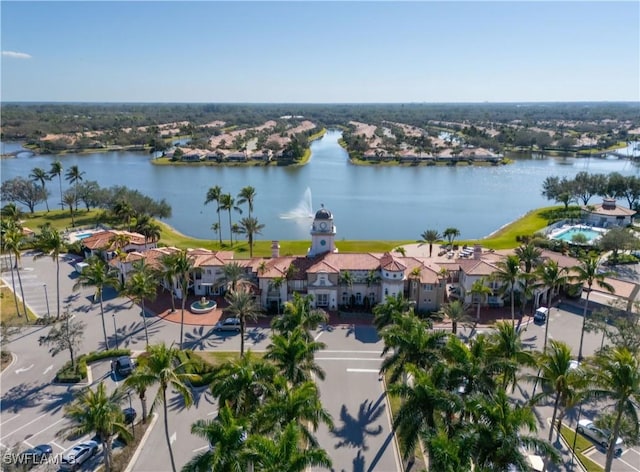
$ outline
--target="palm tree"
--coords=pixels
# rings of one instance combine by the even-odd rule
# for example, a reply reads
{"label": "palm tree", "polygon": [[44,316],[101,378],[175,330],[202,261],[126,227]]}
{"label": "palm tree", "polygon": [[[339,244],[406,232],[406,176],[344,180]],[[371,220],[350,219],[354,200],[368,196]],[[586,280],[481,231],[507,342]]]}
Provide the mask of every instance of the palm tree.
{"label": "palm tree", "polygon": [[599,287],[604,289],[611,293],[615,292],[614,287],[605,280],[609,273],[599,271],[599,257],[592,253],[581,259],[577,266],[571,267],[576,274],[573,278],[577,281],[587,285],[587,293],[583,311],[583,320],[578,355],[579,363],[583,357],[583,342],[587,318],[589,298],[594,281]]}
{"label": "palm tree", "polygon": [[[561,268],[557,262],[551,259],[550,258],[536,268],[537,282],[534,286],[536,289],[542,287],[547,289],[547,308],[550,310],[553,305],[554,297],[556,290],[565,285],[568,279],[568,268],[565,267]],[[544,345],[543,350],[546,350],[550,320],[551,319],[547,319],[545,324]]]}
{"label": "palm tree", "polygon": [[103,301],[103,292],[105,287],[118,287],[119,283],[118,271],[108,266],[103,260],[96,256],[91,256],[87,261],[89,265],[83,269],[73,287],[74,291],[90,286],[95,287],[95,291],[93,299],[95,303],[96,297],[99,302],[105,346],[105,349],[109,349],[104,312]]}
{"label": "palm tree", "polygon": [[469,320],[467,313],[467,306],[460,300],[455,300],[445,304],[441,306],[440,314],[443,315],[451,321],[452,325],[452,332],[455,336],[457,333],[457,327],[458,323],[463,322],[463,323]]}
{"label": "palm tree", "polygon": [[556,418],[558,418],[557,430],[559,435],[566,408],[574,405],[583,380],[576,369],[571,367],[571,348],[564,342],[552,340],[548,349],[537,356],[537,363],[540,370],[535,382],[540,381],[543,386],[543,392],[531,399],[532,404],[543,398],[554,396],[554,407],[548,440],[552,442],[553,431],[556,426]]}
{"label": "palm tree", "polygon": [[530,286],[532,281],[535,284],[537,272],[531,272],[540,265],[542,253],[540,249],[535,246],[531,243],[528,244],[522,245],[515,249],[515,254],[524,266],[524,273],[522,274],[523,298],[522,310],[524,310],[528,298],[531,294]]}
{"label": "palm tree", "polygon": [[[13,224],[4,233],[2,240],[3,249],[9,253],[11,265],[11,256],[12,254],[15,262],[15,268],[12,264],[11,271],[13,281],[13,273],[14,267],[18,278],[24,313],[27,322],[29,319],[20,271],[21,252],[24,242],[24,235],[21,228],[17,225]],[[15,282],[13,282],[13,288],[15,294]],[[17,297],[15,297],[16,301],[16,307],[17,305]],[[19,314],[19,310],[17,310],[18,316]]]}
{"label": "palm tree", "polygon": [[62,201],[63,205],[67,205],[69,208],[71,220],[71,225],[75,227],[74,210],[74,205],[78,206],[77,205],[77,199],[75,195],[72,191],[68,190],[63,193]]}
{"label": "palm tree", "polygon": [[42,252],[34,256],[35,259],[49,255],[54,261],[56,265],[56,290],[57,310],[56,319],[59,319],[60,315],[60,273],[59,256],[67,249],[59,232],[48,223],[41,227],[40,233],[36,235],[35,242],[35,247]]}
{"label": "palm tree", "polygon": [[215,369],[210,385],[210,389],[213,396],[218,398],[219,408],[227,406],[237,415],[247,417],[255,411],[256,406],[271,395],[274,389],[274,379],[277,375],[277,371],[274,365],[258,357],[249,350],[244,356],[234,360],[227,361]]}
{"label": "palm tree", "polygon": [[420,236],[421,239],[418,242],[420,246],[425,244],[429,244],[429,257],[432,257],[432,252],[433,244],[442,238],[438,231],[431,229],[432,230],[427,230],[423,232]]}
{"label": "palm tree", "polygon": [[314,357],[315,353],[320,350],[325,348],[326,344],[315,341],[308,341],[302,329],[296,329],[287,336],[276,334],[272,335],[271,342],[267,347],[267,352],[264,357],[273,362],[285,378],[289,381],[291,385],[296,385],[311,380],[312,373],[322,380],[325,378],[324,370],[315,362]]}
{"label": "palm tree", "polygon": [[175,304],[175,292],[174,288],[177,281],[177,275],[175,268],[175,253],[172,253],[163,255],[160,259],[160,270],[159,277],[166,283],[169,288],[171,299],[172,313],[176,311]]}
{"label": "palm tree", "polygon": [[[9,265],[11,268],[11,273],[12,289],[13,293],[16,293],[15,275],[13,269],[14,266],[13,261],[13,251],[9,249],[10,245],[11,244],[7,245],[7,241],[12,241],[6,237],[9,236],[16,226],[16,223],[12,221],[2,220],[2,238],[0,238],[0,244],[3,252],[8,252],[9,258]],[[17,316],[21,317],[18,301],[18,297],[13,297],[14,299]]]}
{"label": "palm tree", "polygon": [[241,215],[242,211],[235,203],[235,199],[229,194],[221,194],[219,202],[220,210],[227,211],[229,218],[230,240],[230,245],[233,246],[232,228],[233,226],[232,222],[231,215],[232,210],[238,211]]}
{"label": "palm tree", "polygon": [[215,420],[207,420],[201,419],[192,424],[191,433],[206,440],[210,446],[205,452],[198,453],[183,467],[182,472],[203,472],[207,471],[226,472],[238,472],[248,470],[248,462],[245,456],[247,433],[248,426],[246,420],[235,417],[229,406],[222,406]]}
{"label": "palm tree", "polygon": [[313,297],[310,295],[302,296],[298,293],[294,293],[291,301],[286,302],[283,316],[274,319],[271,325],[272,329],[278,332],[278,334],[285,335],[292,332],[298,328],[302,329],[305,333],[308,340],[312,340],[311,330],[315,330],[322,323],[327,322],[327,316],[325,312],[321,310],[313,309],[312,306]]}
{"label": "palm tree", "polygon": [[312,381],[304,382],[290,388],[286,385],[286,380],[278,376],[274,381],[274,395],[263,404],[257,413],[255,424],[259,426],[259,431],[263,433],[282,428],[291,422],[297,422],[306,441],[314,446],[319,445],[313,433],[317,431],[320,423],[326,424],[329,430],[333,430],[333,422],[330,414],[323,408],[317,385]]}
{"label": "palm tree", "polygon": [[44,170],[37,167],[33,169],[29,175],[30,179],[35,182],[39,182],[44,192],[45,196],[45,200],[47,211],[48,213],[50,210],[48,204],[48,196],[49,192],[46,189],[46,181],[50,181],[52,177]]}
{"label": "palm tree", "polygon": [[291,421],[275,438],[258,435],[250,437],[247,441],[247,456],[258,469],[263,472],[303,472],[310,467],[318,466],[331,469],[332,462],[325,450],[313,447],[301,449],[302,432],[300,426]]}
{"label": "palm tree", "polygon": [[145,248],[146,248],[148,241],[155,242],[159,241],[161,234],[161,229],[160,225],[156,223],[147,215],[141,215],[137,220],[134,229],[137,232],[145,236]]}
{"label": "palm tree", "polygon": [[124,200],[118,199],[114,204],[112,208],[112,213],[120,220],[126,222],[128,232],[131,231],[131,221],[136,213],[130,203]]}
{"label": "palm tree", "polygon": [[223,273],[223,280],[227,286],[227,290],[236,291],[238,286],[238,283],[246,278],[246,273],[244,268],[239,263],[235,262],[230,262],[232,263],[225,264],[222,269]]}
{"label": "palm tree", "polygon": [[491,275],[492,279],[499,281],[501,284],[501,291],[504,293],[510,293],[510,298],[512,323],[515,327],[515,313],[514,296],[515,290],[518,286],[522,277],[521,273],[520,260],[517,255],[509,255],[506,260],[497,262],[496,265],[499,268]]}
{"label": "palm tree", "polygon": [[280,295],[282,286],[286,280],[286,278],[282,276],[278,276],[273,278],[270,282],[271,287],[275,290],[276,290],[278,294],[277,307],[277,312],[279,316],[280,314],[281,302],[281,297]]}
{"label": "palm tree", "polygon": [[164,260],[171,265],[170,271],[175,277],[181,292],[181,307],[180,348],[184,350],[184,314],[188,293],[189,286],[192,279],[192,273],[200,271],[200,268],[196,268],[194,258],[190,256],[187,250],[184,249],[169,256]]}
{"label": "palm tree", "polygon": [[496,389],[496,383],[495,374],[501,370],[504,363],[492,359],[491,354],[492,345],[486,335],[480,334],[469,341],[468,345],[456,337],[449,337],[443,351],[443,356],[450,367],[450,384],[463,387],[461,393],[465,395],[476,393],[487,395],[493,394]]}
{"label": "palm tree", "polygon": [[241,337],[240,352],[241,358],[244,354],[244,349],[246,322],[248,318],[256,321],[260,313],[260,307],[256,304],[254,295],[247,290],[242,289],[240,290],[233,290],[227,293],[225,297],[229,304],[227,311],[228,314],[239,319],[240,321],[240,333]]}
{"label": "palm tree", "polygon": [[51,167],[48,175],[52,178],[57,175],[59,181],[60,201],[61,207],[64,211],[62,184],[62,178],[63,168],[61,162],[57,160],[51,163]]}
{"label": "palm tree", "polygon": [[222,248],[222,236],[220,216],[220,211],[221,207],[220,204],[220,200],[222,195],[222,191],[221,187],[217,185],[208,189],[205,201],[205,205],[211,202],[216,202],[217,206],[216,209],[217,217],[218,215],[217,231],[219,235],[219,243]]}
{"label": "palm tree", "polygon": [[258,222],[257,218],[249,216],[241,219],[239,224],[240,234],[245,234],[248,240],[249,245],[250,249],[250,256],[252,259],[253,255],[254,235],[262,234],[261,232],[265,225]]}
{"label": "palm tree", "polygon": [[141,313],[145,334],[146,346],[149,347],[149,340],[146,320],[145,305],[145,299],[151,300],[155,299],[157,290],[157,277],[156,273],[149,265],[144,263],[144,259],[134,263],[133,268],[128,279],[125,284],[125,288],[124,292],[133,299],[134,303],[139,303],[141,306]]}
{"label": "palm tree", "polygon": [[76,209],[77,207],[77,202],[78,186],[79,182],[83,180],[83,177],[86,173],[81,171],[77,165],[74,165],[69,168],[65,174],[65,178],[70,184],[74,185],[74,194]]}
{"label": "palm tree", "polygon": [[442,235],[442,236],[448,240],[448,245],[449,243],[450,248],[453,248],[453,243],[456,237],[460,236],[460,231],[456,228],[450,227],[445,229]]}
{"label": "palm tree", "polygon": [[384,302],[373,308],[374,319],[374,323],[379,332],[381,330],[386,326],[392,324],[396,318],[411,311],[411,305],[409,301],[405,299],[401,292],[394,296],[388,296]]}
{"label": "palm tree", "polygon": [[95,433],[103,447],[104,469],[108,472],[112,469],[112,442],[117,435],[129,441],[132,436],[124,420],[124,416],[120,405],[123,399],[122,391],[118,389],[108,395],[104,381],[100,381],[95,391],[90,387],[80,390],[75,400],[65,408],[65,415],[73,422],[72,426],[63,431],[77,437],[90,433]]}
{"label": "palm tree", "polygon": [[170,456],[172,471],[176,471],[175,462],[169,434],[167,395],[167,388],[177,391],[183,400],[186,407],[190,407],[193,401],[191,392],[186,384],[194,379],[194,375],[183,373],[184,364],[179,364],[179,350],[171,346],[167,347],[164,343],[160,344],[147,346],[143,362],[125,382],[125,385],[134,384],[150,386],[155,385],[159,386],[157,393],[152,403],[151,412],[159,404],[163,405],[165,437]]}
{"label": "palm tree", "polygon": [[354,279],[350,271],[346,270],[347,271],[340,271],[339,276],[339,284],[343,286],[348,289],[347,301],[346,305],[349,307],[351,304],[352,290]]}
{"label": "palm tree", "polygon": [[19,223],[23,216],[23,212],[17,207],[15,203],[11,202],[3,206],[0,211],[0,216],[5,219],[9,222],[15,224]]}
{"label": "palm tree", "polygon": [[495,323],[495,330],[489,335],[489,339],[492,345],[490,351],[491,358],[500,363],[502,372],[502,388],[506,389],[511,382],[514,389],[517,382],[517,374],[520,366],[535,366],[535,360],[530,350],[526,349],[523,343],[520,332],[516,330],[515,326],[503,321]]}
{"label": "palm tree", "polygon": [[251,218],[252,212],[254,207],[253,206],[255,198],[257,193],[255,188],[251,186],[246,186],[241,189],[238,195],[238,203],[239,205],[247,203],[249,212],[249,218]]}
{"label": "palm tree", "polygon": [[610,350],[605,350],[597,355],[594,362],[594,369],[589,370],[592,375],[592,386],[587,393],[588,398],[600,400],[605,399],[613,401],[615,414],[610,443],[607,449],[605,472],[610,472],[614,455],[616,439],[619,437],[624,418],[631,423],[633,437],[639,437],[640,425],[639,419],[640,407],[640,359],[625,347],[617,347]]}
{"label": "palm tree", "polygon": [[472,299],[477,305],[476,322],[480,321],[480,309],[482,304],[488,296],[493,293],[492,289],[486,284],[486,278],[481,278],[474,281],[471,287],[470,292]]}

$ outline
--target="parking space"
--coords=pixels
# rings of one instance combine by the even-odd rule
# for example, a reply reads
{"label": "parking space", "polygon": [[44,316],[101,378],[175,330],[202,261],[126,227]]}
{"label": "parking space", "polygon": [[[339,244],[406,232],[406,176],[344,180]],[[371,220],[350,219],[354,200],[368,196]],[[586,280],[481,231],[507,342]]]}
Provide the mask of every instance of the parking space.
{"label": "parking space", "polygon": [[[630,448],[625,447],[621,456],[614,458],[611,470],[613,472],[640,472],[640,450],[638,447]],[[606,451],[603,447],[595,446],[586,455],[596,463],[603,467],[604,467],[606,460]]]}

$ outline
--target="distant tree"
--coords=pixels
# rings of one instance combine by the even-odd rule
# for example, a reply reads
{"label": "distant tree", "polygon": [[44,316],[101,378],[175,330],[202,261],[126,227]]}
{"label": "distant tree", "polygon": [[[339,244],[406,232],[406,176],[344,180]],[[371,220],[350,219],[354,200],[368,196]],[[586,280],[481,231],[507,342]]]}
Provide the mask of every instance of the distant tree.
{"label": "distant tree", "polygon": [[67,205],[69,208],[71,220],[71,226],[75,226],[74,210],[74,206],[77,206],[77,200],[76,195],[73,190],[66,190],[63,195],[63,204]]}
{"label": "distant tree", "polygon": [[441,236],[437,230],[430,229],[432,230],[427,230],[423,232],[420,236],[421,239],[418,241],[419,245],[428,244],[429,246],[429,257],[433,256],[432,255],[433,243],[434,243],[441,239]]}
{"label": "distant tree", "polygon": [[23,204],[28,207],[30,212],[34,213],[36,205],[46,200],[47,196],[47,192],[45,188],[37,185],[33,182],[17,176],[16,178],[5,181],[0,187],[0,198],[4,201],[9,201]]}
{"label": "distant tree", "polygon": [[57,160],[53,162],[52,161],[50,169],[49,174],[51,178],[57,176],[59,181],[59,188],[60,200],[61,208],[64,209],[64,206],[62,202],[62,196],[63,192],[62,187],[62,178],[63,168],[61,162]]}
{"label": "distant tree", "polygon": [[72,185],[74,185],[74,194],[76,202],[76,206],[77,208],[78,194],[78,187],[79,183],[83,180],[83,176],[85,175],[85,171],[81,171],[77,165],[74,165],[69,168],[65,174],[65,179]]}
{"label": "distant tree", "polygon": [[205,201],[205,205],[211,202],[216,202],[216,212],[218,217],[217,230],[213,229],[219,234],[219,243],[222,247],[222,236],[220,215],[222,190],[221,187],[217,185],[208,189]]}
{"label": "distant tree", "polygon": [[457,329],[458,323],[464,323],[470,320],[467,314],[467,308],[464,303],[460,300],[454,300],[443,305],[439,313],[444,316],[451,321],[452,325],[452,332],[454,335],[457,334]]}
{"label": "distant tree", "polygon": [[239,205],[247,203],[248,209],[248,215],[251,219],[255,198],[257,193],[255,188],[251,186],[247,186],[242,188],[238,195],[238,203]]}
{"label": "distant tree", "polygon": [[56,267],[56,295],[57,307],[56,318],[60,319],[60,303],[61,299],[60,294],[60,254],[66,250],[66,246],[59,232],[48,223],[40,228],[40,233],[36,235],[34,246],[42,252],[35,255],[33,259],[37,259],[41,257],[50,256],[55,263]]}
{"label": "distant tree", "polygon": [[632,231],[627,228],[613,228],[602,235],[597,244],[601,250],[606,252],[611,251],[611,256],[610,260],[614,264],[618,262],[619,255],[619,251],[637,249],[640,245],[640,239],[638,239]]}
{"label": "distant tree", "polygon": [[443,233],[443,237],[447,239],[448,243],[452,248],[453,244],[453,243],[456,237],[460,236],[460,231],[456,228],[450,227],[445,229]]}
{"label": "distant tree", "polygon": [[470,290],[472,297],[473,302],[478,304],[477,305],[476,321],[480,321],[480,308],[486,297],[492,294],[492,289],[486,285],[486,278],[481,278],[474,281]]}
{"label": "distant tree", "polygon": [[238,211],[241,215],[242,211],[237,205],[234,198],[229,194],[222,194],[220,197],[220,210],[227,211],[228,213],[229,219],[230,241],[230,245],[233,246],[233,241],[232,224],[231,213],[233,210]]}
{"label": "distant tree", "polygon": [[574,194],[571,182],[564,177],[561,181],[558,177],[548,177],[544,180],[543,185],[542,196],[546,197],[548,200],[552,200],[556,202],[563,203],[566,210],[569,204],[574,200]]}
{"label": "distant tree", "polygon": [[233,290],[228,292],[225,297],[229,304],[227,311],[228,315],[238,318],[240,321],[240,333],[241,337],[240,344],[240,356],[244,356],[244,343],[245,339],[246,323],[248,319],[255,320],[257,319],[261,312],[260,308],[255,301],[254,295],[249,291],[245,289],[238,290]]}
{"label": "distant tree", "polygon": [[145,300],[151,300],[155,299],[157,291],[157,273],[152,267],[144,263],[144,259],[133,264],[133,269],[125,285],[124,293],[133,298],[134,302],[140,303],[145,335],[146,345],[149,346],[149,338],[146,320],[145,305]]}
{"label": "distant tree", "polygon": [[37,167],[33,169],[29,175],[30,179],[35,182],[39,182],[45,194],[45,201],[46,207],[48,213],[50,211],[48,203],[48,199],[46,197],[48,193],[46,189],[46,182],[51,180],[51,176],[44,170]]}
{"label": "distant tree", "polygon": [[240,228],[240,234],[245,234],[248,240],[249,245],[250,249],[250,257],[253,257],[254,235],[260,234],[265,225],[259,223],[257,218],[249,216],[241,219],[239,224]]}
{"label": "distant tree", "polygon": [[78,199],[83,202],[87,211],[90,211],[91,207],[95,207],[99,205],[101,196],[100,193],[100,188],[99,184],[95,181],[86,181],[78,185],[77,190],[78,194],[77,195]]}

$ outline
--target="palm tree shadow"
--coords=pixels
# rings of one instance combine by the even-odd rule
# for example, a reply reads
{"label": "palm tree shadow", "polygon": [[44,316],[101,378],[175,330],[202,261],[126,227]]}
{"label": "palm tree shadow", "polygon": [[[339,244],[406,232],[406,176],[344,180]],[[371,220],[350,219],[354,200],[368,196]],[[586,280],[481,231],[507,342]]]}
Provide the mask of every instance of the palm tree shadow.
{"label": "palm tree shadow", "polygon": [[353,460],[353,472],[364,472],[366,463],[365,464],[365,459],[362,455],[362,450],[358,450],[358,452],[356,456]]}
{"label": "palm tree shadow", "polygon": [[360,404],[357,417],[352,416],[347,410],[346,405],[342,405],[340,416],[342,422],[342,426],[334,428],[332,435],[343,439],[336,444],[334,448],[347,447],[358,447],[365,451],[369,449],[366,443],[366,436],[376,436],[382,433],[382,426],[373,427],[372,424],[377,421],[384,412],[385,404],[380,405],[383,397],[382,395],[375,404],[370,400],[366,400]]}
{"label": "palm tree shadow", "polygon": [[44,390],[48,385],[48,383],[34,384],[22,383],[11,388],[2,394],[2,400],[0,404],[0,412],[5,412],[9,411],[17,414],[22,408],[30,408],[40,406],[45,396]]}
{"label": "palm tree shadow", "polygon": [[167,406],[169,410],[176,411],[184,411],[187,407],[184,398],[179,392],[171,390],[171,397],[167,401]]}
{"label": "palm tree shadow", "polygon": [[194,327],[191,332],[184,333],[184,348],[194,350],[204,350],[211,347],[217,347],[221,345],[225,342],[226,338],[222,333],[217,333],[211,328],[206,331],[204,326],[200,326],[198,327]]}
{"label": "palm tree shadow", "polygon": [[[126,326],[121,326],[117,328],[117,336],[118,346],[123,347],[128,347],[146,342],[146,340],[143,322],[133,322]],[[159,331],[159,326],[152,326],[151,324],[147,324],[147,330],[150,338]],[[107,338],[110,345],[116,345],[116,335],[112,335]]]}
{"label": "palm tree shadow", "polygon": [[266,339],[267,335],[266,330],[261,329],[257,328],[251,328],[251,329],[245,332],[246,338],[248,340],[249,340],[255,344],[260,342]]}

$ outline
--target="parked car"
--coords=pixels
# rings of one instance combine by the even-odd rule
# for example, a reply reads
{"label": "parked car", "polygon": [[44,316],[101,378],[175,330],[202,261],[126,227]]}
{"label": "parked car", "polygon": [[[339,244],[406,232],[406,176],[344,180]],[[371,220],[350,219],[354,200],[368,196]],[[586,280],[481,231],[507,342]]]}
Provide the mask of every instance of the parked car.
{"label": "parked car", "polygon": [[240,319],[238,318],[230,317],[220,321],[214,326],[214,331],[231,331],[240,332]]}
{"label": "parked car", "polygon": [[546,323],[548,315],[549,309],[545,307],[541,307],[536,310],[536,311],[533,318],[535,324],[539,325],[543,325]]}
{"label": "parked car", "polygon": [[135,368],[135,364],[132,358],[128,356],[120,356],[114,361],[113,366],[113,371],[120,376],[125,377],[131,374]]}
{"label": "parked car", "polygon": [[125,424],[129,425],[130,424],[134,423],[135,420],[137,416],[137,411],[133,408],[126,408],[122,410],[124,417]]}
{"label": "parked car", "polygon": [[42,444],[26,450],[21,453],[21,457],[20,464],[22,464],[28,468],[34,467],[43,463],[47,457],[52,455],[53,449],[49,444]]}
{"label": "parked car", "polygon": [[60,469],[64,471],[77,471],[81,466],[98,452],[99,446],[96,441],[90,440],[78,444],[69,450],[61,459]]}
{"label": "parked car", "polygon": [[[597,427],[591,420],[585,419],[581,419],[578,424],[577,431],[598,444],[604,448],[608,448],[611,435],[610,431]],[[616,456],[622,455],[622,445],[623,443],[621,438],[616,438],[614,452]]]}

